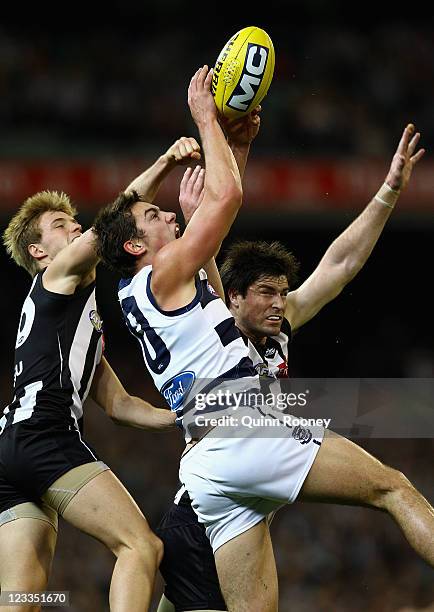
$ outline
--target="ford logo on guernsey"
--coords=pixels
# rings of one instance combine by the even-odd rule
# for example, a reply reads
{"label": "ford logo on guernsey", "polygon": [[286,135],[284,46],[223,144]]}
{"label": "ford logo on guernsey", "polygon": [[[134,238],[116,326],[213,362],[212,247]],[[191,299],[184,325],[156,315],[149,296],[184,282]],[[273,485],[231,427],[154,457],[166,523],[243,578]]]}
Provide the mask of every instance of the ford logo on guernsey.
{"label": "ford logo on guernsey", "polygon": [[186,371],[176,375],[164,384],[160,391],[166,400],[171,410],[176,411],[182,402],[185,394],[191,389],[195,380],[195,373],[191,371]]}

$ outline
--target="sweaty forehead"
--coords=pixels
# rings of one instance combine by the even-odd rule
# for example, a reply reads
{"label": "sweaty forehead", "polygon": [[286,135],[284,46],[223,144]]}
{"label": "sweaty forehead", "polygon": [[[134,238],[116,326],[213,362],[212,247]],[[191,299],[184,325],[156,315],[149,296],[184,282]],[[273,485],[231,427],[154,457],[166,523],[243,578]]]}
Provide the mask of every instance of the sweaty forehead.
{"label": "sweaty forehead", "polygon": [[285,275],[278,276],[270,275],[266,275],[264,274],[257,279],[251,286],[252,287],[257,288],[261,286],[269,286],[274,288],[280,291],[288,287],[288,281]]}

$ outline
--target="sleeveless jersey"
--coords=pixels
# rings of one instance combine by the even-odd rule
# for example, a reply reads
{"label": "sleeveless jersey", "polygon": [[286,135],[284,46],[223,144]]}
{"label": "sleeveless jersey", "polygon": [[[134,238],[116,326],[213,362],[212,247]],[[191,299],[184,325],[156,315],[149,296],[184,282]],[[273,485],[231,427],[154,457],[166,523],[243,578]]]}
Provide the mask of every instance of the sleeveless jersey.
{"label": "sleeveless jersey", "polygon": [[119,282],[119,299],[127,327],[140,344],[145,362],[157,388],[164,397],[171,409],[177,413],[177,423],[181,428],[184,406],[184,401],[193,385],[197,388],[199,381],[225,379],[245,379],[245,383],[254,383],[259,380],[246,346],[230,312],[224,303],[207,282],[206,274],[202,269],[196,277],[196,294],[191,303],[184,307],[168,312],[162,310],[158,305],[151,291],[152,266],[145,267],[132,278]]}
{"label": "sleeveless jersey", "polygon": [[255,344],[243,334],[242,335],[249,351],[249,355],[258,374],[262,376],[267,376],[279,379],[289,377],[288,370],[289,346],[291,339],[291,327],[288,320],[284,318],[279,334],[272,336],[267,336],[264,345]]}
{"label": "sleeveless jersey", "polygon": [[103,349],[102,322],[96,309],[95,290],[95,281],[83,289],[77,289],[73,295],[64,295],[48,291],[42,285],[42,271],[34,279],[30,290],[23,304],[15,348],[14,397],[10,405],[5,408],[3,416],[0,420],[0,433],[6,428],[25,420],[29,420],[42,426],[54,422],[76,427],[83,414],[83,404],[89,391],[95,369],[101,358]]}

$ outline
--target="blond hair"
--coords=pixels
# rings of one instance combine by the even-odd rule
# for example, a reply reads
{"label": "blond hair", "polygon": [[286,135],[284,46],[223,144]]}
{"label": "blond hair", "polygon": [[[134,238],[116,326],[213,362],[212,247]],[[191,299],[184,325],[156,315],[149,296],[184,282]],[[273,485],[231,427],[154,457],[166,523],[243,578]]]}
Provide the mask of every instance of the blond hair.
{"label": "blond hair", "polygon": [[73,217],[78,213],[68,197],[64,192],[51,191],[47,190],[38,193],[26,199],[11,220],[3,234],[3,242],[9,255],[18,265],[23,267],[32,277],[39,272],[37,260],[30,255],[28,248],[29,244],[40,242],[42,236],[39,221],[40,217],[44,212],[51,211],[60,211]]}

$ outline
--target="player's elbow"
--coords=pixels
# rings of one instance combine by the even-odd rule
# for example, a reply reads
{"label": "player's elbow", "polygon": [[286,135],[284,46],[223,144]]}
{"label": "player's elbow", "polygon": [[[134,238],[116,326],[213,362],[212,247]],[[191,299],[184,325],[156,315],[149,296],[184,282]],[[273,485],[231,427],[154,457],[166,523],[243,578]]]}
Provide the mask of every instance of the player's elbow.
{"label": "player's elbow", "polygon": [[231,184],[228,184],[225,189],[220,198],[221,207],[229,211],[233,212],[237,212],[241,206],[243,193],[242,190],[241,185],[238,185],[235,181]]}
{"label": "player's elbow", "polygon": [[131,396],[125,392],[123,393],[118,393],[113,399],[109,407],[106,411],[111,420],[117,424],[125,424],[128,420],[128,409],[132,400]]}

